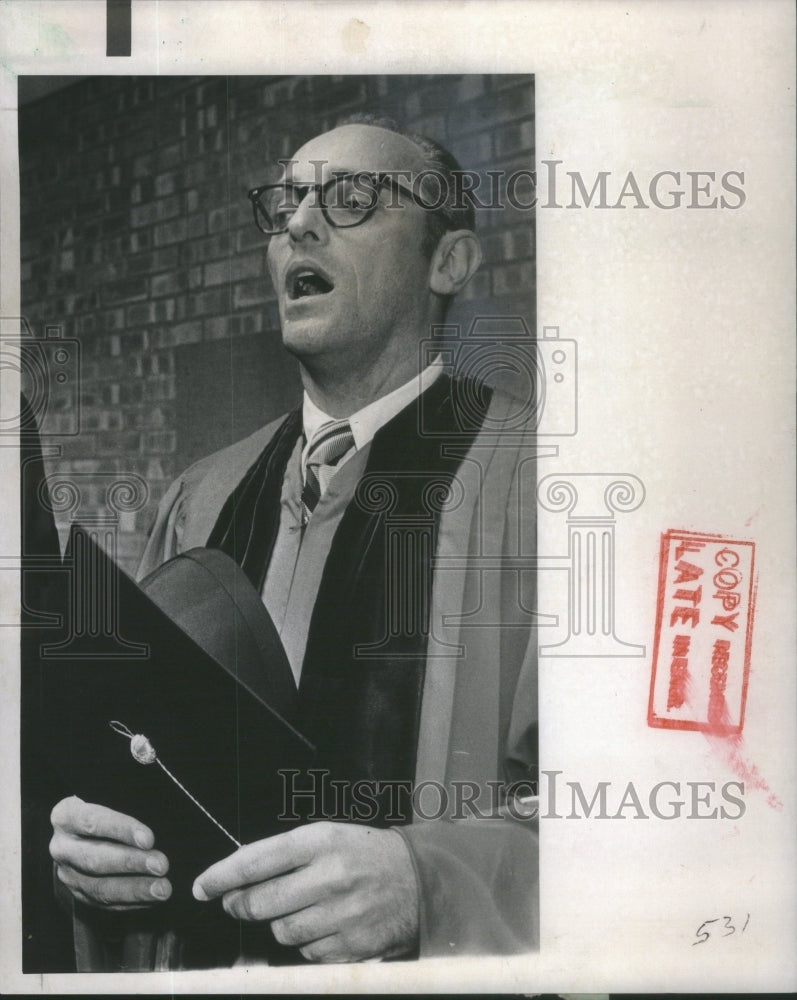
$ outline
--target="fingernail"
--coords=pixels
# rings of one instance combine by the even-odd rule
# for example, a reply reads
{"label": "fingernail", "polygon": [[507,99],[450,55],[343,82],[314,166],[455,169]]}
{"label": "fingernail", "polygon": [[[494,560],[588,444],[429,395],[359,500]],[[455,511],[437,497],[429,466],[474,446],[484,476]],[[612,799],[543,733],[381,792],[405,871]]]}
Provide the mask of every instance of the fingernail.
{"label": "fingernail", "polygon": [[146,861],[146,867],[153,875],[164,875],[166,871],[165,865],[161,859],[154,857],[148,857]]}
{"label": "fingernail", "polygon": [[192,890],[194,898],[200,901],[208,901],[209,897],[208,896],[202,887],[198,882],[194,882]]}
{"label": "fingernail", "polygon": [[150,893],[157,898],[166,899],[170,894],[170,890],[167,884],[162,881],[156,881],[150,884]]}
{"label": "fingernail", "polygon": [[147,832],[139,829],[134,832],[134,839],[136,844],[143,849],[148,849],[150,846],[150,840]]}

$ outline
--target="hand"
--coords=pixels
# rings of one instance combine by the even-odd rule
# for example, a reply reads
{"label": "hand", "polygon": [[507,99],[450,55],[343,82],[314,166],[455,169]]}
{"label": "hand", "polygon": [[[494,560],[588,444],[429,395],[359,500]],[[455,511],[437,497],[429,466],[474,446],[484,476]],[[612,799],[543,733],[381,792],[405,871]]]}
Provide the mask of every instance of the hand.
{"label": "hand", "polygon": [[221,896],[224,908],[231,917],[247,921],[269,921],[277,942],[298,947],[305,959],[323,962],[339,962],[400,955],[412,949],[418,933],[419,890],[408,847],[399,833],[351,824],[319,822],[249,844],[207,869],[194,881],[194,897],[203,901]]}
{"label": "hand", "polygon": [[100,805],[87,803],[74,795],[57,803],[50,814],[54,832],[50,844],[50,855],[56,863],[56,875],[78,901],[93,906],[118,911],[137,909],[167,900],[172,892],[171,884],[164,876],[170,866],[163,852],[153,850],[155,836],[150,829],[133,818]]}

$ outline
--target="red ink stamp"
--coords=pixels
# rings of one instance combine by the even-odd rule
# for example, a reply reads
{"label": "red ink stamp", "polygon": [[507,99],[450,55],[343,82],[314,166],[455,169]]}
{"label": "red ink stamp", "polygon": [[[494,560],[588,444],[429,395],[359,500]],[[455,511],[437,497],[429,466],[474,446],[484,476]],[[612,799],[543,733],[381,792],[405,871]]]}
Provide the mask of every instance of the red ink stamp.
{"label": "red ink stamp", "polygon": [[662,534],[654,649],[647,723],[652,727],[702,731],[722,736],[738,734],[742,731],[747,691],[755,596],[754,565],[755,543],[685,531],[669,531]]}

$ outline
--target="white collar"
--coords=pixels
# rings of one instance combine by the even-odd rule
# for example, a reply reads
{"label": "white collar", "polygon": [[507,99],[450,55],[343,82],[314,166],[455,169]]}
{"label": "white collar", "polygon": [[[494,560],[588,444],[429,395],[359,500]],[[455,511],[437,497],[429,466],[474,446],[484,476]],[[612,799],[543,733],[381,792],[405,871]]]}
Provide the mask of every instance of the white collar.
{"label": "white collar", "polygon": [[[385,396],[381,397],[357,411],[348,418],[354,440],[355,450],[360,450],[373,439],[378,430],[415,399],[428,389],[444,370],[444,364],[439,355],[421,372]],[[305,444],[302,455],[302,468],[305,465],[309,443],[317,430],[324,424],[336,419],[325,413],[315,404],[305,391],[303,398],[303,425],[305,436]]]}

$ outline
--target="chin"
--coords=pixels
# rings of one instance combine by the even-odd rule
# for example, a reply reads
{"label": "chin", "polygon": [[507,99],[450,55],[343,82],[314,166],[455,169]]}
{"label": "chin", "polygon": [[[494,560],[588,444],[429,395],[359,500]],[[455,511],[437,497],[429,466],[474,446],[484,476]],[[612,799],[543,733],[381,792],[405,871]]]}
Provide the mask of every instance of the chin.
{"label": "chin", "polygon": [[312,357],[320,355],[334,345],[331,330],[325,326],[321,327],[316,323],[293,323],[283,324],[282,331],[282,342],[285,349],[300,360],[304,357]]}

